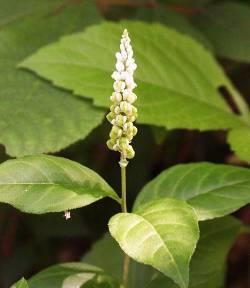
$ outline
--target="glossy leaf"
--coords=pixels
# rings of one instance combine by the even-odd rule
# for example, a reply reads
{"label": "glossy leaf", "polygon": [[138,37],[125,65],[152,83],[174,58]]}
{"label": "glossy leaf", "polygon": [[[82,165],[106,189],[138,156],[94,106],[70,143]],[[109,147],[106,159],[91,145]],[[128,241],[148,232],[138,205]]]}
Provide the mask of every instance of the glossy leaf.
{"label": "glossy leaf", "polygon": [[[200,225],[200,239],[198,243],[197,248],[192,258],[190,268],[190,281],[189,288],[219,288],[223,287],[224,279],[226,258],[228,253],[231,248],[236,237],[240,230],[241,225],[239,221],[232,217],[227,216],[219,219],[202,222]],[[176,288],[179,287],[169,279],[161,275],[160,275],[146,288]]]}
{"label": "glossy leaf", "polygon": [[212,4],[202,10],[195,19],[197,26],[212,43],[216,52],[219,56],[226,57],[235,60],[247,62],[250,62],[250,8],[248,4],[238,3],[235,1],[225,1],[222,3]]}
{"label": "glossy leaf", "polygon": [[190,259],[195,249],[199,236],[199,231],[196,216],[192,208],[183,201],[174,199],[164,199],[155,201],[143,206],[134,213],[119,213],[112,217],[109,223],[109,229],[112,236],[114,237],[121,247],[130,257],[139,262],[150,265],[172,279],[182,288],[188,287],[189,271],[189,265]]}
{"label": "glossy leaf", "polygon": [[[111,234],[106,234],[103,238],[96,242],[91,249],[83,258],[83,262],[91,264],[102,268],[105,272],[122,282],[123,276],[123,270],[124,254],[117,243],[110,235]],[[156,270],[149,266],[134,261],[130,258],[129,271],[128,287],[131,288],[145,287],[150,281],[155,273],[157,273]],[[109,256],[112,255],[112,257]],[[109,261],[106,260],[109,259]]]}
{"label": "glossy leaf", "polygon": [[21,280],[11,286],[10,288],[29,288],[27,281],[23,278]]}
{"label": "glossy leaf", "polygon": [[120,288],[117,282],[108,276],[100,269],[94,266],[83,263],[74,262],[72,263],[66,263],[53,266],[48,268],[34,276],[28,281],[30,288],[81,288],[79,287],[86,288]]}
{"label": "glossy leaf", "polygon": [[14,160],[9,160],[0,165],[0,202],[7,203],[25,212],[38,214],[50,212],[58,212],[81,207],[88,205],[102,198],[107,196],[119,201],[118,197],[111,187],[96,173],[88,168],[83,166],[78,163],[62,158],[53,156],[39,155],[41,156],[28,156]]}
{"label": "glossy leaf", "polygon": [[[0,24],[5,23],[4,29],[0,29],[0,55],[1,59],[0,66],[1,75],[0,80],[0,143],[4,144],[7,153],[12,156],[21,156],[31,154],[54,152],[62,149],[78,140],[83,139],[102,121],[105,112],[101,109],[94,108],[89,101],[75,97],[65,91],[53,88],[50,84],[39,79],[30,73],[16,68],[19,62],[42,46],[54,41],[60,36],[77,31],[89,24],[98,22],[100,18],[89,0],[80,5],[71,5],[53,14],[52,1],[46,0],[43,4],[33,1],[34,8],[32,13],[29,9],[24,13],[22,6],[27,6],[19,1],[10,0],[19,3],[14,9],[21,8],[12,14],[0,20]],[[71,25],[64,25],[70,21]],[[8,3],[3,5],[12,5]]]}
{"label": "glossy leaf", "polygon": [[151,201],[167,197],[172,197],[186,200],[196,211],[199,220],[205,220],[223,216],[233,212],[250,202],[250,170],[233,166],[208,163],[197,163],[193,164],[188,164],[178,165],[164,171],[158,176],[144,187],[137,198],[135,205],[135,209]]}
{"label": "glossy leaf", "polygon": [[241,160],[246,160],[244,161],[250,162],[250,129],[247,127],[241,127],[243,128],[235,129],[231,130],[228,135],[228,142],[230,145],[232,150],[239,156]]}
{"label": "glossy leaf", "polygon": [[110,106],[109,96],[112,91],[112,80],[110,76],[114,69],[115,53],[119,46],[120,36],[125,26],[129,31],[132,38],[138,68],[135,75],[138,86],[136,91],[139,96],[137,103],[139,114],[139,122],[145,124],[153,124],[171,129],[176,128],[184,128],[205,130],[212,129],[223,129],[237,127],[242,123],[241,118],[232,113],[218,91],[219,86],[226,86],[245,118],[248,118],[248,107],[222,71],[211,54],[191,38],[159,24],[148,24],[140,22],[122,22],[120,23],[105,23],[87,28],[85,32],[62,38],[60,41],[45,47],[24,61],[20,66],[25,67],[34,71],[41,76],[52,81],[55,85],[72,91],[77,95],[94,99],[94,104],[104,107]]}

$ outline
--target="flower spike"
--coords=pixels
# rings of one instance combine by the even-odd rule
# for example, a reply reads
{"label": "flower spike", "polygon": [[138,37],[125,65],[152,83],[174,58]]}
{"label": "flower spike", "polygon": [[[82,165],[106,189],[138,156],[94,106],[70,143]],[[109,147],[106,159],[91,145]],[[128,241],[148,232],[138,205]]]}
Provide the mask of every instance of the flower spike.
{"label": "flower spike", "polygon": [[122,35],[120,46],[120,51],[116,53],[116,57],[117,61],[115,67],[116,68],[111,77],[115,80],[113,85],[114,91],[109,99],[113,102],[112,103],[109,114],[106,116],[108,120],[113,126],[110,133],[110,138],[107,142],[108,148],[121,153],[121,159],[125,160],[133,158],[135,156],[135,152],[133,148],[130,144],[133,138],[137,133],[137,129],[133,123],[137,117],[137,108],[133,105],[137,98],[137,97],[133,90],[137,85],[134,81],[133,74],[137,67],[137,66],[133,57],[133,51],[127,29],[125,29]]}

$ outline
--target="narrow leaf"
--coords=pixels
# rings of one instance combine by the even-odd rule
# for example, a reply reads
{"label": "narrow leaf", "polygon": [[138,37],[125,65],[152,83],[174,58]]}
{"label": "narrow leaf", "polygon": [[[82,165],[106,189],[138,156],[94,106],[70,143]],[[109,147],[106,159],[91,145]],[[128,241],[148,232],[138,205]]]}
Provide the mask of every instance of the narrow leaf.
{"label": "narrow leaf", "polygon": [[102,198],[107,196],[119,201],[118,197],[111,187],[96,173],[88,168],[77,163],[63,158],[52,156],[41,155],[39,156],[28,156],[14,160],[9,160],[0,165],[0,202],[7,203],[25,212],[38,214],[50,212],[58,212],[81,207],[88,205]]}
{"label": "narrow leaf", "polygon": [[57,86],[71,90],[77,95],[94,99],[94,104],[108,108],[112,82],[110,76],[113,70],[114,56],[117,49],[121,32],[124,28],[128,29],[133,40],[133,46],[138,67],[135,77],[138,85],[137,94],[139,95],[137,105],[140,112],[139,122],[145,124],[152,124],[169,128],[185,128],[205,130],[212,129],[224,129],[240,126],[241,118],[233,115],[218,91],[219,86],[226,86],[238,106],[244,117],[248,117],[248,107],[222,71],[211,54],[198,43],[191,38],[159,24],[149,24],[141,22],[132,22],[104,23],[90,27],[85,32],[62,38],[57,42],[43,48],[23,62],[20,66],[33,70],[39,75],[51,81]]}
{"label": "narrow leaf", "polygon": [[189,263],[199,237],[199,231],[197,222],[197,218],[192,208],[183,201],[174,199],[165,199],[152,202],[142,207],[134,213],[119,213],[112,217],[109,223],[109,227],[111,234],[117,241],[121,247],[130,257],[139,262],[150,265],[172,279],[182,288],[188,287],[189,277]]}
{"label": "narrow leaf", "polygon": [[169,197],[177,198],[186,200],[196,211],[199,220],[205,220],[223,216],[233,212],[250,202],[250,170],[245,168],[241,168],[233,166],[208,163],[198,163],[196,164],[190,164],[178,165],[164,171],[153,180],[146,185],[139,194],[135,204],[135,209],[146,203],[158,199]]}

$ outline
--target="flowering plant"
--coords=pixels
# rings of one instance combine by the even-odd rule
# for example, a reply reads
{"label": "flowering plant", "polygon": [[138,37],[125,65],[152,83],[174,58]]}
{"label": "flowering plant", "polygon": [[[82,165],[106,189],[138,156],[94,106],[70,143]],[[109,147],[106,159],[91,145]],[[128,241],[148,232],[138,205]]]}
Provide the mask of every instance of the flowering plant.
{"label": "flowering plant", "polygon": [[[115,70],[112,74],[114,90],[110,98],[112,104],[106,117],[112,126],[107,143],[108,148],[119,153],[121,174],[121,193],[117,193],[102,177],[92,170],[76,162],[61,157],[41,154],[22,157],[3,162],[0,166],[0,202],[7,203],[24,212],[38,214],[63,211],[66,219],[74,218],[74,209],[86,206],[105,197],[109,198],[121,207],[121,212],[113,214],[108,223],[109,234],[81,262],[67,263],[53,266],[33,276],[28,281],[22,279],[11,287],[18,288],[84,288],[136,288],[140,287],[155,288],[197,287],[201,283],[205,283],[201,288],[220,287],[223,279],[223,267],[226,256],[234,239],[241,229],[241,223],[228,215],[250,202],[249,193],[249,169],[210,163],[195,163],[178,165],[164,171],[144,187],[137,196],[131,211],[127,206],[127,194],[131,192],[127,187],[126,170],[130,160],[136,156],[131,142],[137,133],[135,121],[170,128],[183,128],[184,122],[190,128],[209,129],[215,127],[207,119],[218,117],[219,128],[235,127],[231,135],[243,132],[237,129],[247,118],[244,102],[234,93],[235,98],[243,115],[240,119],[229,113],[223,102],[214,91],[218,79],[233,92],[235,91],[205,50],[189,39],[159,25],[136,23],[127,23],[128,30],[133,32],[133,39],[139,38],[144,43],[139,28],[151,37],[147,42],[147,50],[149,54],[155,50],[159,53],[156,66],[135,47],[138,55],[134,55],[131,41],[127,29],[123,32],[120,44],[120,51],[115,54],[114,46],[109,45],[107,55],[116,58]],[[93,105],[105,106],[106,99],[102,101],[106,78],[111,88],[109,65],[105,66],[102,54],[103,42],[95,44],[96,36],[102,37],[102,30],[109,41],[114,41],[117,30],[126,26],[122,24],[106,23],[90,28],[86,32],[66,37],[57,43],[40,50],[20,65],[30,68],[36,66],[39,74],[53,79],[56,85],[69,89],[83,96],[94,95],[94,105],[73,95],[74,113],[84,114],[78,106],[85,105],[84,112],[91,110],[94,121],[102,121],[105,109]],[[204,68],[196,61],[187,57],[183,44],[207,60],[208,71],[215,71],[210,80],[205,77]],[[193,80],[192,75],[182,72],[182,65],[178,64],[180,57],[199,81]],[[176,58],[166,55],[166,51],[158,47],[158,39],[163,41]],[[143,94],[143,105],[138,100],[134,90],[136,86],[134,76]],[[66,124],[72,128],[69,133],[73,135],[80,122],[73,121]],[[96,87],[89,81],[92,75],[99,76]],[[74,53],[73,68],[68,66],[70,61],[68,56],[69,52]],[[50,122],[49,113],[43,111],[46,116],[43,122],[45,126]],[[213,105],[209,105],[206,97],[211,94],[214,101]],[[142,172],[138,169],[137,174],[130,174],[133,181]],[[92,50],[97,54],[95,58],[88,57]],[[79,73],[85,81],[76,81]],[[226,238],[219,235],[227,229]],[[210,110],[210,118],[202,112]],[[148,72],[140,75],[143,66]],[[114,31],[111,38],[107,36],[110,31]],[[62,61],[66,66],[62,74]],[[87,127],[89,118],[87,114],[85,121]],[[200,82],[207,90],[200,89]],[[154,69],[154,74],[146,75]],[[194,111],[199,107],[199,115]],[[138,64],[138,71],[134,74],[137,67],[135,60]],[[196,76],[202,70],[202,76]],[[166,69],[171,69],[165,75]]]}

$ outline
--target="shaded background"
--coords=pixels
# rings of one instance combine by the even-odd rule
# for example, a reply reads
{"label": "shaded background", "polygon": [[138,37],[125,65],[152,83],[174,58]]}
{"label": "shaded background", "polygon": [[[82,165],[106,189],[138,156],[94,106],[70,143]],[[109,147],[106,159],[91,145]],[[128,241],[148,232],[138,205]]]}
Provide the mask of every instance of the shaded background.
{"label": "shaded background", "polygon": [[[22,276],[28,277],[48,266],[60,262],[80,260],[83,254],[89,250],[94,241],[101,237],[107,229],[107,223],[110,216],[119,211],[119,207],[110,200],[106,199],[89,206],[72,212],[72,219],[65,221],[62,214],[34,215],[23,214],[8,205],[0,205],[0,288],[7,288]],[[96,3],[96,8],[107,19],[116,21],[125,18],[149,21],[157,21],[173,27],[186,34],[189,27],[179,19],[185,19],[200,32],[193,37],[201,37],[201,42],[208,38],[216,49],[218,60],[235,85],[248,102],[250,102],[250,66],[244,55],[250,55],[250,40],[244,39],[240,48],[224,49],[220,42],[212,32],[217,27],[212,20],[218,17],[213,5],[219,5],[229,1],[189,0],[155,1],[99,0]],[[136,158],[131,161],[128,171],[128,199],[130,208],[137,194],[144,185],[155,176],[168,167],[180,163],[207,161],[218,163],[224,163],[248,167],[247,163],[240,161],[230,150],[226,142],[226,132],[203,132],[180,130],[168,131],[164,129],[138,125],[139,134],[135,139]],[[105,121],[101,126],[96,129],[83,141],[79,142],[56,154],[81,163],[91,168],[103,176],[112,187],[119,191],[120,183],[120,172],[118,164],[118,155],[109,151],[105,146],[110,127]],[[234,288],[245,288],[250,287],[250,234],[245,233],[238,237],[228,257],[227,278],[227,287]],[[235,37],[234,28],[236,24],[250,31],[250,18],[248,22],[227,24],[228,33],[220,37]],[[246,225],[250,225],[250,206],[248,205],[235,213]],[[5,153],[4,147],[0,147],[0,162],[4,161],[9,158]],[[209,16],[211,20],[211,32],[201,20]],[[233,109],[230,96],[222,88],[221,92]],[[67,5],[77,5],[78,1],[67,1]],[[239,2],[249,5],[249,1],[245,0]]]}

